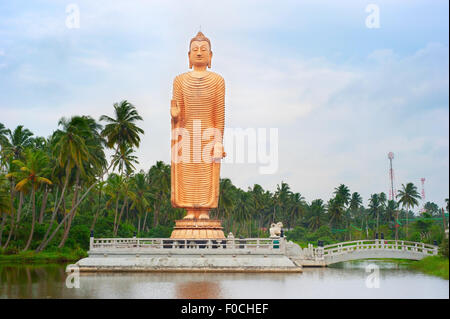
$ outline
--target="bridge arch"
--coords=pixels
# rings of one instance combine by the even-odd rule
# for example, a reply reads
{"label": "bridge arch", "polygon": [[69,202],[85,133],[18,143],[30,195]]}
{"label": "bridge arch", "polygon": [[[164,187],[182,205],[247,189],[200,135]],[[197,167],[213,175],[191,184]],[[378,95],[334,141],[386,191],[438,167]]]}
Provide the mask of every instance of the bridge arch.
{"label": "bridge arch", "polygon": [[317,249],[317,256],[322,259],[326,265],[329,265],[341,262],[355,260],[366,259],[383,258],[402,259],[419,260],[425,257],[439,254],[438,253],[438,246],[423,243],[406,241],[384,240],[361,240],[357,241],[343,242],[326,246]]}

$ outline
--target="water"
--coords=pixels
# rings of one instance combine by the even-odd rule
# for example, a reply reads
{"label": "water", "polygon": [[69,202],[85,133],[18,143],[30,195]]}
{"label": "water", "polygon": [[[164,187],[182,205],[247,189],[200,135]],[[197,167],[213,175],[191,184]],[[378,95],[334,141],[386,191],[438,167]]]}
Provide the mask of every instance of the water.
{"label": "water", "polygon": [[[80,288],[66,288],[66,280],[65,265],[46,265],[36,266],[0,265],[0,298],[197,298],[275,298],[389,298],[449,298],[449,281],[410,270],[401,265],[391,262],[367,260],[363,261],[342,263],[332,268],[305,268],[302,274],[242,274],[223,273],[219,274],[185,273],[112,273],[80,274]],[[368,264],[376,264],[379,268],[379,288],[367,288],[366,281],[370,273],[365,272]]]}

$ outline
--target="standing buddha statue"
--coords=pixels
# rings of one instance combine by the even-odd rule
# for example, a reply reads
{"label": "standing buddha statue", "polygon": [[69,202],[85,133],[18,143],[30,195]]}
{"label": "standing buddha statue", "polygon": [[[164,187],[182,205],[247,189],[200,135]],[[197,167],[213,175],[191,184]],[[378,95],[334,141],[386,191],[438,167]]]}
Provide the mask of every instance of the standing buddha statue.
{"label": "standing buddha statue", "polygon": [[172,154],[171,165],[171,203],[173,207],[186,209],[187,213],[183,220],[178,220],[170,238],[199,238],[207,239],[224,237],[220,221],[209,219],[209,211],[218,205],[220,169],[220,161],[226,155],[223,149],[223,142],[225,107],[225,81],[219,74],[207,70],[211,65],[212,53],[210,40],[200,32],[191,40],[188,54],[190,71],[176,76],[173,83],[173,96],[170,109],[172,132],[171,150]]}

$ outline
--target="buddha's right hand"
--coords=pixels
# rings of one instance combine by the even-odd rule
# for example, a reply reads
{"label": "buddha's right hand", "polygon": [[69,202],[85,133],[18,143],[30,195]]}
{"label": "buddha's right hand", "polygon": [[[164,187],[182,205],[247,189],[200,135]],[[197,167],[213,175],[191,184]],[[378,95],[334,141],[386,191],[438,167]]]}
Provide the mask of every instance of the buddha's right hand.
{"label": "buddha's right hand", "polygon": [[171,102],[171,115],[174,120],[178,120],[178,119],[180,115],[180,107],[178,105],[177,101],[174,99],[172,99]]}

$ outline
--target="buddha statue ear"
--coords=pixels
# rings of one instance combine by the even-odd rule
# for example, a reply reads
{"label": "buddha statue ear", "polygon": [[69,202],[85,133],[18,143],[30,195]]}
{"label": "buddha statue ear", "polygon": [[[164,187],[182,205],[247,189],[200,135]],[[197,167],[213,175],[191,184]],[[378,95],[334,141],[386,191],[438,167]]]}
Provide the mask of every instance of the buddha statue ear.
{"label": "buddha statue ear", "polygon": [[190,50],[188,53],[189,67],[189,69],[192,69],[193,65],[190,58]]}
{"label": "buddha statue ear", "polygon": [[210,54],[210,58],[207,66],[209,67],[207,68],[211,68],[211,64],[212,56],[213,54],[211,50]]}

